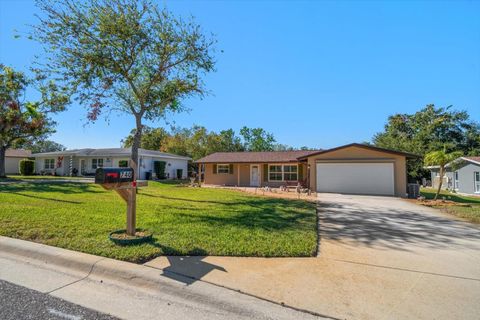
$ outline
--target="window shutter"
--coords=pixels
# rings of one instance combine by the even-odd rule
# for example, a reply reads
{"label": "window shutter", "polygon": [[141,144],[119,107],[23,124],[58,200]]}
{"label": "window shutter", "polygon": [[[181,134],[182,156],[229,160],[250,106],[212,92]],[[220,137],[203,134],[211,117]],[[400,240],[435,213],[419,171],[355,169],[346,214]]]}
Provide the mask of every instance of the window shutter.
{"label": "window shutter", "polygon": [[213,164],[212,169],[213,167],[213,174],[217,174],[217,164]]}
{"label": "window shutter", "polygon": [[234,173],[234,166],[235,165],[231,164],[229,166],[229,173],[232,174]]}
{"label": "window shutter", "polygon": [[303,181],[303,164],[298,164],[298,179],[299,181]]}
{"label": "window shutter", "polygon": [[263,177],[264,182],[268,182],[268,164],[264,164],[263,169],[264,173]]}

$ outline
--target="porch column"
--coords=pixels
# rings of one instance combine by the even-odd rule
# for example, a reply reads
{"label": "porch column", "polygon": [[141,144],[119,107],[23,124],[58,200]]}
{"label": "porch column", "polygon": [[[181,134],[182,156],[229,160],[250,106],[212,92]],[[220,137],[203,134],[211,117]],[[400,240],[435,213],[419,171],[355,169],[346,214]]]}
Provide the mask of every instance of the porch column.
{"label": "porch column", "polygon": [[311,189],[310,182],[310,181],[311,165],[307,163],[307,182],[306,182],[308,190],[309,189]]}
{"label": "porch column", "polygon": [[71,154],[69,164],[69,175],[70,177],[73,176],[73,157]]}
{"label": "porch column", "polygon": [[239,188],[240,184],[240,164],[237,164],[237,185]]}

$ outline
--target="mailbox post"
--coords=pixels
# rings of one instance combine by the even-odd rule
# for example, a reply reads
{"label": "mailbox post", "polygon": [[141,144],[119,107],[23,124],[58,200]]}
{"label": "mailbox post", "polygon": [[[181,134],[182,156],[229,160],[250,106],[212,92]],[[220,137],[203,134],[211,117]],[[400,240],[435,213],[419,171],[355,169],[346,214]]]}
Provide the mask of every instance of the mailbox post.
{"label": "mailbox post", "polygon": [[141,183],[136,181],[135,169],[131,168],[97,168],[95,178],[95,183],[101,185],[105,190],[115,190],[127,204],[127,226],[126,231],[128,235],[135,236],[136,232],[136,193],[137,187],[148,185],[144,182]]}

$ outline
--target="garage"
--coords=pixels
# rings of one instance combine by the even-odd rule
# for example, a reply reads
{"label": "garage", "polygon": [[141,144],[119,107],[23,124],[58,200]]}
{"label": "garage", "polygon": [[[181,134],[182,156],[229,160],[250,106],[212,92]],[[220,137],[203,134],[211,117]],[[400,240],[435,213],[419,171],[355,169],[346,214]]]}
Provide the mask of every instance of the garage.
{"label": "garage", "polygon": [[343,193],[348,194],[359,194],[378,195],[391,196],[395,195],[394,162],[347,162],[343,163],[333,162],[321,162],[316,164],[316,172],[317,192]]}

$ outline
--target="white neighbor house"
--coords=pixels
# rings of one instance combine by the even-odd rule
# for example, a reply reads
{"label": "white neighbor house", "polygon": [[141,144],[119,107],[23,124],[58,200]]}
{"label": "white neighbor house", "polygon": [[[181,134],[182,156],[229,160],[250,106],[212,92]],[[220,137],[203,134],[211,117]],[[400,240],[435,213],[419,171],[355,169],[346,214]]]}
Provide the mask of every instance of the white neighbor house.
{"label": "white neighbor house", "polygon": [[19,174],[19,162],[24,159],[27,159],[31,157],[31,153],[30,150],[16,149],[8,149],[6,150],[5,159],[5,173],[8,174]]}
{"label": "white neighbor house", "polygon": [[[66,176],[70,175],[72,170],[76,169],[79,176],[89,175],[93,175],[98,167],[116,167],[127,166],[130,158],[131,148],[106,148],[104,149],[81,149],[42,153],[32,154],[35,159],[35,169],[37,174],[51,174],[55,171],[56,175]],[[156,151],[143,149],[139,149],[138,180],[146,179],[147,172],[154,174],[154,161],[166,161],[165,173],[168,179],[175,179],[177,174],[177,169],[182,169],[182,179],[187,178],[188,172],[188,162],[192,158]]]}

